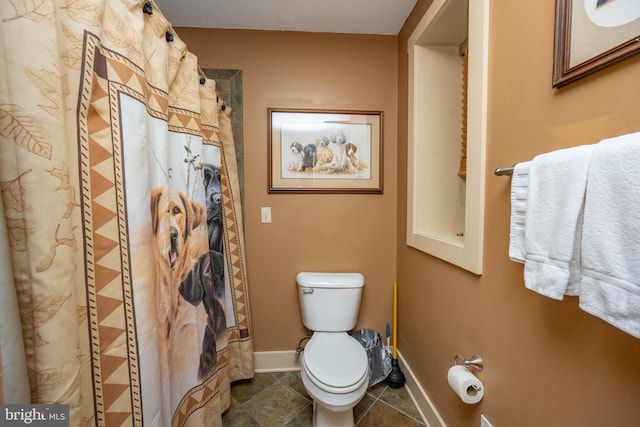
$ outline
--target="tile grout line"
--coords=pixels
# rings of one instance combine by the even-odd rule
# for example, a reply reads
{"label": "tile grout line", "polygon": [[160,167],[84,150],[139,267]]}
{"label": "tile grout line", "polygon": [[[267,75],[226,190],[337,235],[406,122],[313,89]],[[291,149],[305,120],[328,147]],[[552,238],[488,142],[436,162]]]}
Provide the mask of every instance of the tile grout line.
{"label": "tile grout line", "polygon": [[424,421],[417,419],[413,416],[405,412],[398,407],[397,407],[393,405],[388,402],[381,399],[378,399],[381,403],[386,405],[397,412],[401,414],[421,425],[424,425]]}
{"label": "tile grout line", "polygon": [[360,424],[366,417],[366,416],[371,410],[379,399],[379,397],[377,396],[375,396],[370,393],[368,393],[370,396],[374,398],[373,402],[372,403],[362,415],[359,420],[355,423],[356,426],[360,425]]}
{"label": "tile grout line", "polygon": [[304,395],[287,383],[282,379],[289,374],[288,373],[282,376],[283,377],[278,377],[272,373],[270,374],[275,378],[277,382],[281,383],[284,386],[291,390],[299,396],[300,396],[307,401],[307,405],[304,406],[290,418],[284,423],[287,424],[293,420],[302,412],[307,409],[307,406],[311,405],[312,407],[313,402],[308,395]]}
{"label": "tile grout line", "polygon": [[286,421],[285,425],[290,423],[292,421],[301,413],[307,409],[307,406],[312,405],[312,403],[310,403],[300,409],[299,411],[294,414],[291,418]]}
{"label": "tile grout line", "polygon": [[[426,425],[425,421],[423,420],[421,415],[419,411],[418,412],[419,418],[416,418],[402,410],[399,406],[396,406],[387,401],[380,399],[382,403],[383,403],[400,413],[406,416],[421,425]],[[409,394],[409,397],[413,406],[417,408],[415,402],[412,397],[408,391],[406,384],[402,387],[405,387],[405,391]],[[387,388],[380,394],[379,399],[392,387],[387,386]]]}

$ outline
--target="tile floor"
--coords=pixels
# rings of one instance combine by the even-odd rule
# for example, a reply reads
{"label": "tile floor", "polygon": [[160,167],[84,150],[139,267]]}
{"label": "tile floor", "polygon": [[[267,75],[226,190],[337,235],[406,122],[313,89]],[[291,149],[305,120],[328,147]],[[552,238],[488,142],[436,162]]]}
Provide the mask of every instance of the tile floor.
{"label": "tile floor", "polygon": [[[231,389],[232,402],[230,407],[223,415],[223,426],[270,427],[290,426],[307,427],[312,425],[312,401],[305,391],[298,371],[269,373],[257,373],[253,379],[233,383]],[[354,409],[355,424],[359,427],[403,427],[426,426],[405,387],[394,389],[382,382],[370,388],[364,398]]]}

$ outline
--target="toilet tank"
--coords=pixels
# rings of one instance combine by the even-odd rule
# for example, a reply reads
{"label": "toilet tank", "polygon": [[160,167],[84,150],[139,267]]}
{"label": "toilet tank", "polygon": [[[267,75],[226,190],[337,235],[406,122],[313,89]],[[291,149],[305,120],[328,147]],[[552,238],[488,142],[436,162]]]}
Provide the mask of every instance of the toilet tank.
{"label": "toilet tank", "polygon": [[364,281],[364,276],[359,273],[336,273],[302,272],[297,275],[298,292],[303,323],[310,331],[329,332],[345,332],[354,328],[356,324]]}

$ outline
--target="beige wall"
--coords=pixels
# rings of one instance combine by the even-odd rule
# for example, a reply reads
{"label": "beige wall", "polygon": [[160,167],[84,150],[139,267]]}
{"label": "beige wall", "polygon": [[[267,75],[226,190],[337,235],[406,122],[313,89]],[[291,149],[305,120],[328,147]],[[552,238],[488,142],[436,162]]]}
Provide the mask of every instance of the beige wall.
{"label": "beige wall", "polygon": [[[393,36],[342,35],[280,32],[189,29],[183,27],[177,31],[190,50],[198,56],[200,68],[241,69],[243,74],[245,213],[246,255],[251,313],[255,342],[254,351],[294,350],[299,338],[306,334],[300,318],[295,277],[299,271],[358,271],[364,274],[366,281],[358,328],[372,328],[383,331],[392,309],[391,297],[396,268],[397,96],[397,39]],[[267,194],[267,111],[268,107],[371,110],[384,112],[384,195],[343,195]],[[260,224],[260,209],[264,205],[272,208],[272,224]]]}
{"label": "beige wall", "polygon": [[[482,412],[498,427],[525,426],[637,426],[640,420],[640,341],[580,310],[574,297],[559,303],[524,289],[521,265],[508,260],[509,179],[492,175],[493,168],[529,159],[542,152],[587,143],[640,129],[640,100],[637,87],[640,56],[560,90],[551,89],[554,2],[493,1],[491,5],[489,99],[484,274],[477,276],[405,246],[407,123],[406,40],[431,1],[420,0],[398,37],[333,35],[299,33],[179,29],[179,35],[198,56],[201,68],[235,68],[243,70],[244,105],[247,266],[256,351],[292,350],[304,330],[300,322],[294,276],[300,270],[354,270],[364,272],[367,281],[359,325],[384,331],[384,322],[391,317],[391,285],[397,276],[399,287],[399,349],[449,426],[476,427]],[[267,195],[267,107],[368,109],[384,111],[384,195]],[[486,387],[485,399],[479,405],[465,406],[447,386],[446,373],[456,353],[468,357],[478,352],[485,360],[485,370],[479,374]],[[272,206],[273,224],[260,224],[260,206]]]}
{"label": "beige wall", "polygon": [[[554,21],[554,2],[495,1],[491,2],[489,105],[485,218],[484,274],[479,277],[405,246],[404,238],[406,219],[406,175],[400,172],[398,178],[398,280],[400,288],[399,349],[449,426],[478,426],[480,413],[484,413],[496,427],[525,426],[636,426],[640,424],[640,341],[579,309],[575,297],[558,302],[524,289],[522,265],[508,260],[509,204],[509,178],[493,176],[493,169],[529,159],[540,153],[576,145],[594,143],[603,138],[640,130],[640,101],[638,89],[640,58],[635,58],[560,90],[551,89]],[[456,353],[468,357],[475,353],[481,354],[486,368],[479,376],[487,388],[481,404],[471,406],[463,404],[448,387],[446,373]],[[407,146],[406,41],[431,1],[420,0],[399,37],[399,106],[398,171],[406,171]]]}

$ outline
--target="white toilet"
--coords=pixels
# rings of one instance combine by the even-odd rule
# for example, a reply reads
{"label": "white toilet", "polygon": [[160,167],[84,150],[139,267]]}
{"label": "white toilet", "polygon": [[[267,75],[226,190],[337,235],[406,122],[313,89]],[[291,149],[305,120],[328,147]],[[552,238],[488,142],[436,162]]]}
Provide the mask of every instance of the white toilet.
{"label": "white toilet", "polygon": [[304,350],[301,363],[301,377],[306,391],[313,400],[313,426],[322,427],[339,427],[354,426],[353,408],[364,396],[368,387],[369,378],[367,354],[361,344],[347,333],[356,326],[364,279],[363,275],[359,273],[330,273],[302,272],[297,275],[298,290],[303,323],[313,333]]}

